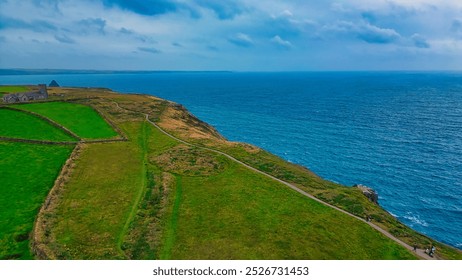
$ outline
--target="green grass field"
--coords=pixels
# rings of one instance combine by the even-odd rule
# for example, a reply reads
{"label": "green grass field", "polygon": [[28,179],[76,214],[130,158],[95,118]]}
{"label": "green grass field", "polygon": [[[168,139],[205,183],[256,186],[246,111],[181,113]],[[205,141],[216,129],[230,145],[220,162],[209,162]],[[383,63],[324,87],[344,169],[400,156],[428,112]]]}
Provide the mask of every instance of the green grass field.
{"label": "green grass field", "polygon": [[0,97],[4,94],[10,93],[23,92],[29,91],[29,88],[25,86],[0,86]]}
{"label": "green grass field", "polygon": [[284,186],[238,165],[223,156],[180,144],[145,123],[133,122],[121,126],[133,141],[127,143],[95,144],[87,145],[76,163],[76,167],[53,216],[50,231],[55,241],[51,246],[59,259],[122,259],[126,258],[197,259],[338,259],[346,258],[363,259],[414,259],[409,252],[359,221],[300,195]]}
{"label": "green grass field", "polygon": [[[124,259],[125,256],[121,248],[122,242],[135,211],[140,197],[144,188],[146,175],[143,163],[143,153],[142,146],[135,141],[104,144],[92,144],[85,146],[79,158],[76,162],[76,167],[65,187],[62,199],[57,207],[50,230],[55,242],[51,244],[58,258],[69,259]],[[129,135],[134,135],[129,132],[140,128],[139,123],[129,123],[126,128]],[[134,134],[135,138],[143,136]],[[145,141],[140,138],[139,141]]]}
{"label": "green grass field", "polygon": [[250,152],[246,150],[245,145],[226,146],[222,145],[211,145],[214,147],[229,154],[242,161],[256,168],[266,172],[276,177],[296,185],[300,188],[331,204],[363,218],[367,216],[371,216],[374,222],[387,229],[388,231],[408,244],[417,244],[419,248],[424,248],[429,247],[434,243],[439,249],[439,254],[445,258],[450,259],[461,259],[462,255],[459,251],[429,238],[411,229],[403,224],[379,206],[369,202],[367,198],[356,188],[346,187],[323,179],[313,174],[312,172],[305,168],[288,162],[263,150]]}
{"label": "green grass field", "polygon": [[[211,152],[185,146],[173,140],[151,126],[148,143],[149,171],[153,176],[153,182],[149,185],[132,228],[134,241],[126,245],[135,258],[185,259],[416,259],[413,255],[405,249],[358,220],[309,199],[278,183]],[[163,195],[166,202],[159,199]]]}
{"label": "green grass field", "polygon": [[[121,95],[100,91],[105,98],[85,99],[111,119],[128,137],[128,141],[112,143],[84,143],[61,187],[52,201],[48,211],[41,215],[41,249],[48,253],[43,255],[63,259],[416,259],[413,254],[357,219],[303,196],[282,184],[247,168],[222,155],[178,142],[145,121],[143,113],[153,113],[158,119],[167,118],[170,129],[182,132],[186,141],[190,135],[206,136],[196,142],[218,148],[266,172],[295,184],[308,192],[360,216],[368,214],[398,236],[404,235],[413,242],[418,234],[400,224],[378,206],[371,203],[358,191],[323,180],[304,168],[289,163],[262,150],[213,138],[196,130],[196,125],[182,127],[181,120],[188,117],[182,112],[161,115],[168,104],[139,95]],[[2,214],[0,228],[0,258],[31,258],[27,240],[35,215],[72,147],[0,143],[0,208]],[[95,127],[89,128],[88,122],[102,122],[116,136],[111,127],[90,107],[72,103],[52,102],[18,105],[14,106],[47,116],[83,137],[95,137]],[[440,252],[449,258],[458,258],[460,253],[441,248]],[[79,89],[72,92],[74,99],[86,93]],[[126,111],[116,106],[110,98],[116,99]],[[86,119],[80,123],[72,123],[77,119]]]}
{"label": "green grass field", "polygon": [[29,250],[29,235],[32,229],[35,217],[39,209],[52,186],[59,172],[61,167],[70,154],[73,148],[72,146],[60,146],[40,145],[20,143],[10,143],[0,142],[0,255],[0,259],[31,259],[32,256]]}
{"label": "green grass field", "polygon": [[70,130],[80,137],[86,139],[106,139],[116,137],[117,134],[93,108],[80,104],[61,102],[50,102],[48,103],[33,103],[17,105],[13,105],[13,107],[34,112],[42,115],[62,125]]}
{"label": "green grass field", "polygon": [[145,126],[147,154],[147,184],[135,215],[123,244],[124,250],[128,258],[133,259],[155,259],[159,258],[160,253],[160,244],[164,238],[171,239],[175,234],[163,233],[165,225],[165,223],[170,223],[170,219],[165,219],[165,209],[169,203],[168,198],[172,191],[169,185],[174,180],[174,176],[169,173],[163,172],[157,165],[153,164],[152,159],[167,151],[171,148],[177,147],[178,143],[165,135],[150,125]]}
{"label": "green grass field", "polygon": [[36,140],[63,141],[77,141],[77,140],[60,129],[52,125],[46,121],[32,115],[22,112],[0,108],[0,123],[2,124],[0,127],[0,136]]}
{"label": "green grass field", "polygon": [[[307,198],[270,179],[249,170],[230,161],[225,171],[212,177],[178,177],[175,186],[175,194],[171,195],[171,208],[169,212],[170,221],[165,228],[165,236],[160,258],[165,259],[414,259],[411,253],[374,230],[364,223]],[[219,157],[217,160],[228,161]]]}

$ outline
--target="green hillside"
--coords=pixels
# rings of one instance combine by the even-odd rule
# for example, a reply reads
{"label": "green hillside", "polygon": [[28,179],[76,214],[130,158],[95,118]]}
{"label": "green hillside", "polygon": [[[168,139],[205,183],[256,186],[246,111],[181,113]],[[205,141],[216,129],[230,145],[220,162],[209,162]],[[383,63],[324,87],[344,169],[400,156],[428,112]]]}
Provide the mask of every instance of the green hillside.
{"label": "green hillside", "polygon": [[10,86],[2,85],[4,86],[0,86],[0,97],[4,95],[5,94],[11,93],[24,92],[29,91],[29,88],[25,86]]}
{"label": "green hillside", "polygon": [[[414,259],[422,257],[374,228],[364,220],[365,215],[373,216],[373,223],[408,244],[418,244],[419,249],[434,243],[438,248],[436,259],[462,259],[460,251],[430,239],[406,227],[378,206],[372,203],[358,190],[323,180],[305,168],[287,162],[256,147],[241,143],[228,142],[211,127],[191,115],[181,106],[151,96],[118,94],[104,89],[82,89],[62,88],[50,90],[51,102],[20,105],[13,106],[41,114],[61,124],[83,138],[91,137],[108,138],[116,136],[114,131],[99,115],[110,121],[127,139],[108,139],[107,143],[79,143],[54,189],[48,195],[47,202],[35,219],[29,220],[27,233],[35,225],[35,230],[30,233],[32,256],[42,259]],[[9,183],[9,195],[27,209],[32,203],[21,196],[15,197],[10,195],[21,190],[19,184]],[[23,164],[27,157],[20,159],[15,155],[1,168],[12,171]],[[28,184],[33,179],[20,177],[11,172],[1,174],[10,181]],[[84,119],[100,118],[97,131],[86,122],[73,123],[74,116]],[[4,258],[19,258],[10,247],[1,248]],[[0,228],[0,234],[14,236],[25,232],[20,230],[9,231]],[[61,158],[52,175],[46,178],[56,178],[63,163]],[[1,142],[7,149],[19,149],[16,143]],[[333,208],[309,197],[309,194],[337,207]],[[28,164],[40,169],[43,164],[39,161],[32,161]],[[53,186],[53,180],[48,179],[48,190]],[[56,148],[63,146],[48,145],[49,149]],[[341,212],[339,208],[348,211],[351,215]],[[66,147],[68,156],[71,148]],[[60,94],[52,94],[58,89]]]}
{"label": "green hillside", "polygon": [[0,127],[0,136],[5,137],[18,138],[34,140],[64,141],[76,141],[76,139],[66,133],[62,130],[46,121],[37,117],[23,112],[1,108],[0,109],[0,123],[3,123]]}
{"label": "green hillside", "polygon": [[59,146],[19,143],[9,143],[0,141],[0,245],[0,259],[31,259],[32,255],[29,249],[30,236],[35,218],[39,209],[44,202],[47,195],[60,171],[61,167],[69,156],[74,146]]}
{"label": "green hillside", "polygon": [[62,125],[82,138],[88,139],[111,138],[117,136],[117,133],[90,107],[79,104],[59,102],[51,102],[47,103],[35,103],[16,105],[11,106],[22,110],[26,110],[40,114]]}

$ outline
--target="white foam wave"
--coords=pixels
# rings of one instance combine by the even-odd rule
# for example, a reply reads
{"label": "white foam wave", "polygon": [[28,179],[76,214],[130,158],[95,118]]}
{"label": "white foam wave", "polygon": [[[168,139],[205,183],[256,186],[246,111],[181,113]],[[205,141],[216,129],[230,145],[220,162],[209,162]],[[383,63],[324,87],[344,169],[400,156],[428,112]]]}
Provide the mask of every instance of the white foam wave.
{"label": "white foam wave", "polygon": [[420,216],[410,213],[412,212],[407,212],[405,216],[402,218],[404,218],[416,224],[418,224],[425,227],[428,227],[428,223],[424,220],[420,218]]}
{"label": "white foam wave", "polygon": [[[393,217],[398,218],[399,216],[395,214],[390,211],[387,212],[393,216]],[[380,199],[380,196],[379,197]]]}

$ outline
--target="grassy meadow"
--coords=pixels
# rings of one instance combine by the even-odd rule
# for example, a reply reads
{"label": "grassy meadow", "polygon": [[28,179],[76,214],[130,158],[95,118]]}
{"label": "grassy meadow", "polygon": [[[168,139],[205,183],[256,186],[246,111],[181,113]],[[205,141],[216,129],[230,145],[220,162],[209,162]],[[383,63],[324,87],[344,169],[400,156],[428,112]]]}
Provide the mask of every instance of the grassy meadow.
{"label": "grassy meadow", "polygon": [[208,147],[222,151],[251,166],[292,184],[326,202],[343,209],[361,218],[371,217],[373,222],[408,244],[416,244],[420,248],[427,248],[433,245],[437,246],[439,256],[445,259],[462,259],[462,252],[455,248],[436,241],[413,230],[402,223],[378,205],[372,203],[356,188],[348,187],[325,180],[321,178],[306,168],[286,161],[262,149],[248,144],[224,141],[214,133],[210,133],[211,128],[197,123],[194,118],[174,107],[168,107],[160,117],[159,125],[170,133],[195,145]]}
{"label": "grassy meadow", "polygon": [[12,143],[0,142],[0,255],[0,259],[29,259],[33,258],[29,250],[29,239],[35,217],[39,209],[52,186],[62,166],[72,151],[73,146],[43,145],[20,143]]}
{"label": "grassy meadow", "polygon": [[80,137],[86,139],[106,139],[115,137],[118,135],[95,110],[88,106],[74,103],[58,102],[50,102],[48,103],[32,103],[17,105],[13,105],[13,107],[37,113],[46,117],[62,125]]}
{"label": "grassy meadow", "polygon": [[0,97],[4,95],[5,94],[11,93],[24,92],[29,91],[29,88],[25,86],[13,86],[3,85],[1,86],[0,87]]}
{"label": "grassy meadow", "polygon": [[[123,142],[85,145],[79,157],[76,161],[76,166],[68,182],[63,190],[63,194],[50,221],[51,225],[49,229],[53,242],[50,246],[59,259],[122,259],[126,258],[120,246],[133,218],[145,185],[145,168],[143,162],[144,152],[140,143],[136,140],[132,142]],[[141,123],[129,123],[124,127],[130,136],[131,136],[143,143],[142,134],[137,135],[131,132],[140,129]]]}
{"label": "grassy meadow", "polygon": [[[416,259],[413,254],[361,221],[301,195],[284,185],[239,164],[222,155],[199,147],[206,146],[221,150],[261,170],[287,181],[316,196],[361,217],[371,215],[376,223],[410,244],[415,241],[420,245],[437,243],[439,256],[458,259],[462,256],[460,252],[438,243],[404,226],[378,206],[370,202],[357,190],[323,180],[305,168],[287,162],[261,149],[245,144],[227,142],[211,127],[190,115],[181,107],[156,98],[140,95],[123,95],[104,90],[91,89],[91,93],[99,98],[93,98],[81,89],[64,89],[64,93],[72,97],[75,102],[90,104],[112,121],[127,137],[127,141],[119,142],[78,144],[81,149],[73,158],[70,170],[43,217],[43,245],[51,257],[59,259]],[[33,258],[29,250],[29,235],[37,212],[65,160],[71,152],[73,146],[40,145],[0,142],[0,207],[2,211],[0,230],[0,258]],[[89,106],[76,103],[51,102],[14,105],[19,108],[41,114],[61,124],[81,137],[88,139],[112,138],[117,135],[99,114]],[[23,131],[14,129],[14,125],[0,128],[9,133],[23,134],[28,137],[40,129],[19,112],[18,116],[4,116],[23,122]],[[171,133],[197,145],[190,146],[171,138],[145,120],[145,113]]]}
{"label": "grassy meadow", "polygon": [[0,136],[14,138],[18,138],[36,140],[61,141],[77,141],[77,140],[60,129],[52,125],[48,122],[37,117],[26,113],[13,110],[9,110],[5,108],[0,108],[0,123],[2,124],[0,127]]}
{"label": "grassy meadow", "polygon": [[[204,168],[203,172],[213,175],[197,176],[183,176],[176,174],[168,212],[160,258],[165,259],[414,259],[413,255],[405,249],[380,234],[365,224],[353,218],[307,198],[266,177],[251,171],[224,157],[202,152],[195,159],[196,163],[214,160],[216,164]],[[193,166],[189,161],[178,165]]]}
{"label": "grassy meadow", "polygon": [[[91,144],[80,157],[55,214],[56,218],[51,228],[56,241],[53,245],[59,258],[84,259],[121,259],[125,258],[146,259],[328,259],[414,259],[413,255],[406,250],[359,221],[300,195],[284,186],[242,167],[222,156],[177,142],[145,122],[122,123],[122,128],[131,140],[129,144]],[[122,157],[125,161],[108,160],[113,164],[99,168],[101,160]],[[108,173],[115,174],[113,179],[106,178]],[[119,150],[116,145],[124,146]]]}
{"label": "grassy meadow", "polygon": [[[359,217],[363,218],[370,216],[374,222],[408,244],[416,244],[420,248],[426,248],[434,245],[438,247],[440,256],[446,259],[462,259],[462,255],[459,250],[436,241],[413,230],[402,223],[378,205],[370,202],[357,188],[347,187],[325,180],[317,176],[307,169],[301,166],[290,163],[266,151],[259,149],[249,148],[248,145],[239,143],[234,145],[212,144],[213,147],[223,151],[252,166],[276,177],[296,185],[300,188],[322,200],[345,210]],[[204,145],[210,146],[210,142]]]}

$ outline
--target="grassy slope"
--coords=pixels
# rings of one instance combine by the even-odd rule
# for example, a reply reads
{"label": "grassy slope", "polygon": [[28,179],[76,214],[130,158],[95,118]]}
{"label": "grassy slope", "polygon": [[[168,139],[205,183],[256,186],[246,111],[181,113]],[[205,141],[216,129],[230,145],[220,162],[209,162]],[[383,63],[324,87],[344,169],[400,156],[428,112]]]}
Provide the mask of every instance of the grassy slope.
{"label": "grassy slope", "polygon": [[[193,259],[333,259],[342,258],[369,259],[414,259],[412,255],[404,249],[367,226],[350,217],[310,200],[271,180],[244,168],[223,157],[179,144],[153,127],[147,127],[148,140],[149,172],[152,177],[146,191],[123,247],[130,258]],[[162,194],[167,201],[162,201]],[[170,183],[165,184],[168,178]]]}
{"label": "grassy slope", "polygon": [[250,153],[245,149],[245,145],[228,146],[222,145],[217,145],[216,147],[257,168],[284,180],[291,182],[297,185],[302,189],[329,203],[344,209],[360,217],[371,216],[374,222],[408,244],[416,244],[420,248],[430,248],[432,244],[438,247],[438,252],[444,259],[462,259],[462,254],[459,250],[436,241],[417,232],[406,226],[379,206],[369,202],[365,196],[357,189],[340,185],[335,183],[324,180],[314,175],[310,175],[310,172],[304,168],[287,162],[282,159],[263,150]]}
{"label": "grassy slope", "polygon": [[[112,101],[116,99],[122,106],[148,113],[155,121],[163,118],[161,114],[168,103],[144,96],[118,95],[105,91],[80,92],[69,89],[65,92],[73,97],[86,97],[82,102],[89,102],[110,117],[129,136],[130,142],[105,144],[89,144],[84,148],[60,199],[59,204],[49,221],[53,243],[48,245],[62,258],[93,259],[115,259],[128,258],[145,259],[160,258],[226,258],[248,259],[261,258],[291,258],[362,259],[414,258],[408,252],[359,221],[312,201],[269,179],[246,169],[223,157],[197,149],[190,149],[167,137],[153,127],[142,125],[142,115],[118,109]],[[219,147],[273,174],[298,184],[319,196],[324,196],[350,210],[368,212],[378,208],[371,204],[359,193],[320,179],[305,169],[285,162],[260,150],[219,140],[210,140],[209,129],[197,133],[198,124],[181,127],[184,115],[165,118],[175,124],[168,129],[185,139],[195,141],[194,135],[207,138],[197,143]],[[104,94],[104,98],[87,99],[91,93],[100,97]]]}
{"label": "grassy slope", "polygon": [[8,143],[0,142],[0,241],[0,259],[7,258],[13,258],[28,259],[32,258],[29,251],[29,234],[33,226],[34,219],[49,190],[52,186],[55,179],[58,174],[61,167],[71,152],[73,147],[69,146],[60,146],[36,145],[21,143]]}
{"label": "grassy slope", "polygon": [[[51,229],[51,233],[57,242],[51,245],[59,258],[72,259],[121,259],[125,257],[121,249],[121,241],[127,229],[127,223],[133,211],[133,206],[137,204],[137,200],[144,186],[143,152],[137,141],[106,144],[92,144],[85,147],[76,163],[76,167],[71,176],[70,180],[67,184],[55,214],[55,221]],[[140,123],[128,123],[123,127],[128,134],[136,139]]]}
{"label": "grassy slope", "polygon": [[284,186],[219,156],[217,160],[227,162],[224,172],[208,177],[196,176],[177,176],[175,191],[171,198],[172,203],[166,230],[165,242],[161,257],[167,259],[351,259],[413,259],[412,255],[404,249],[359,221],[300,195]]}
{"label": "grassy slope", "polygon": [[[165,208],[168,203],[168,195],[171,191],[168,186],[173,177],[169,174],[164,172],[149,160],[147,163],[148,170],[147,179],[147,186],[142,199],[137,210],[135,218],[130,226],[130,230],[125,239],[124,249],[128,257],[132,259],[156,259],[161,254],[160,249],[160,244],[162,241],[162,231],[165,226],[164,223],[170,223],[170,219],[165,219]],[[166,136],[156,129],[149,125],[146,125],[147,143],[147,154],[149,158],[154,157],[169,149],[179,144],[177,142]],[[174,232],[163,235],[168,239],[174,236]]]}
{"label": "grassy slope", "polygon": [[64,141],[75,141],[77,140],[60,129],[41,119],[23,112],[5,109],[0,108],[0,123],[2,124],[0,127],[0,136],[18,138],[37,140]]}
{"label": "grassy slope", "polygon": [[0,98],[4,94],[10,93],[23,92],[29,91],[29,88],[25,86],[0,86]]}
{"label": "grassy slope", "polygon": [[244,162],[254,167],[281,179],[294,184],[306,191],[331,204],[335,205],[363,218],[369,215],[373,218],[373,222],[409,244],[417,244],[419,248],[427,248],[433,244],[438,247],[438,255],[445,259],[462,259],[462,252],[454,248],[431,239],[411,229],[400,222],[382,208],[370,202],[358,189],[344,186],[324,180],[305,168],[288,162],[270,153],[253,146],[243,143],[234,143],[222,140],[209,132],[211,128],[197,123],[194,118],[176,107],[171,107],[164,111],[160,118],[162,127],[174,135],[197,145],[211,147],[223,151]]}
{"label": "grassy slope", "polygon": [[[357,220],[303,197],[282,185],[242,167],[221,156],[179,144],[151,126],[149,130],[148,151],[149,162],[148,169],[153,178],[146,191],[124,247],[131,257],[137,258],[188,259],[263,259],[318,258],[329,259],[346,258],[369,259],[410,259],[414,258],[409,252]],[[166,196],[167,201],[164,205],[158,195]],[[170,180],[170,184],[165,184],[166,178]]]}
{"label": "grassy slope", "polygon": [[90,107],[80,104],[60,102],[50,102],[48,103],[33,103],[17,105],[14,105],[14,107],[25,110],[28,110],[42,115],[62,125],[81,137],[87,139],[112,138],[118,134],[99,116],[97,112]]}
{"label": "grassy slope", "polygon": [[[191,121],[185,113],[180,111],[172,114],[164,114],[163,110],[168,107],[167,103],[144,96],[135,96],[111,95],[111,99],[116,99],[122,107],[150,114],[151,119],[158,120],[171,132],[186,140],[222,148],[227,151],[236,147],[238,152],[248,158],[257,157],[257,161],[266,165],[268,171],[279,176],[288,176],[293,180],[302,178],[307,185],[302,187],[310,189],[313,185],[317,190],[316,194],[333,197],[334,202],[356,213],[363,210],[365,214],[370,211],[380,209],[382,215],[386,215],[385,211],[372,204],[358,191],[325,181],[315,175],[306,169],[286,162],[274,156],[253,147],[223,141],[212,131],[196,120]],[[136,253],[131,256],[154,257],[173,257],[172,251],[169,247],[173,248],[179,242],[176,236],[170,236],[169,232],[176,232],[176,227],[180,225],[176,217],[183,211],[176,211],[177,205],[183,203],[181,197],[174,191],[179,185],[183,194],[189,182],[183,171],[172,176],[170,172],[176,173],[164,164],[150,160],[149,164],[150,182],[137,216],[138,223],[134,223],[133,228],[155,229],[151,231],[132,230],[126,252]],[[150,142],[149,158],[174,145],[171,139],[165,140],[166,136],[153,130],[157,145]],[[133,118],[136,114],[115,108],[112,101],[103,102],[99,100],[97,104],[115,118]],[[392,230],[404,230],[418,236],[418,234],[398,223]],[[376,252],[367,252],[349,258],[359,258],[359,256],[378,254],[374,249],[368,248]],[[372,245],[375,238],[383,238],[379,233],[373,232]],[[400,255],[393,253],[385,253],[385,249],[383,258]],[[454,250],[455,254],[449,257],[460,258],[460,252]],[[142,250],[142,246],[148,247],[153,251],[147,252]],[[343,249],[334,244],[330,244],[338,250]],[[197,171],[196,167],[189,175]],[[377,243],[372,247],[382,242],[376,239]],[[191,157],[183,159],[190,161]],[[182,180],[177,180],[179,175]],[[334,254],[331,258],[337,258]]]}

